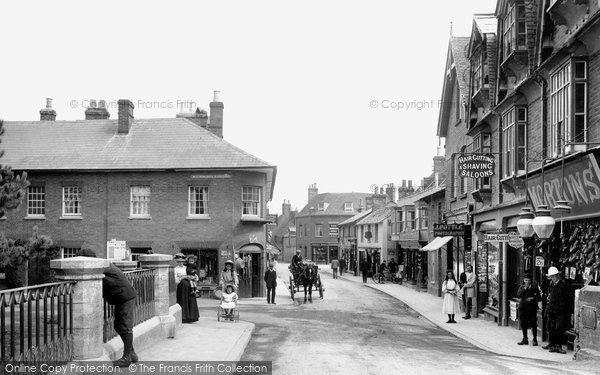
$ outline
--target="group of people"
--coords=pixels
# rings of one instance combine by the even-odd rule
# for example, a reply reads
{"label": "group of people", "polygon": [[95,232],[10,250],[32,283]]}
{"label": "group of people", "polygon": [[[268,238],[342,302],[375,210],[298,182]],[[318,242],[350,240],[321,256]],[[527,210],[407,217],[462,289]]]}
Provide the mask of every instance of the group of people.
{"label": "group of people", "polygon": [[376,282],[384,284],[385,280],[385,274],[388,273],[398,280],[402,280],[402,272],[398,264],[393,258],[387,263],[385,259],[379,264],[375,263],[371,264],[364,260],[364,259],[359,262],[359,270],[362,275],[363,283],[367,283],[369,272],[371,272],[378,275]]}
{"label": "group of people", "polygon": [[[556,267],[550,267],[546,275],[549,281],[547,290],[545,315],[547,324],[548,338],[548,344],[541,347],[555,353],[567,353],[562,347],[564,343],[569,314],[567,310],[567,287],[565,281]],[[471,319],[472,300],[475,295],[475,288],[477,277],[473,270],[472,266],[468,265],[465,273],[461,274],[460,283],[455,279],[453,271],[448,271],[445,280],[442,285],[442,289],[444,297],[442,311],[449,316],[447,323],[456,323],[455,316],[459,311],[458,295],[462,293],[465,312],[463,319]],[[528,271],[524,273],[523,282],[516,293],[519,300],[519,317],[523,338],[516,344],[521,345],[529,345],[528,330],[532,330],[532,346],[538,346],[537,336],[538,324],[537,314],[542,296],[540,286],[532,279],[532,273]]]}

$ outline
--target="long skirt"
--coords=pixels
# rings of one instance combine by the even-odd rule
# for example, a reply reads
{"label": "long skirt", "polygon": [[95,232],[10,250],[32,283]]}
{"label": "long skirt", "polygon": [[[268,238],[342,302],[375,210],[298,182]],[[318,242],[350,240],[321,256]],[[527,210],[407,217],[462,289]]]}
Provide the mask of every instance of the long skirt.
{"label": "long skirt", "polygon": [[182,310],[182,323],[191,323],[199,320],[199,312],[196,297],[192,295],[192,291],[189,280],[185,279],[178,284],[176,294],[177,303],[181,306]]}
{"label": "long skirt", "polygon": [[450,293],[445,293],[444,295],[443,306],[443,313],[446,314],[456,314],[460,313],[459,309],[460,309],[458,300],[458,296]]}

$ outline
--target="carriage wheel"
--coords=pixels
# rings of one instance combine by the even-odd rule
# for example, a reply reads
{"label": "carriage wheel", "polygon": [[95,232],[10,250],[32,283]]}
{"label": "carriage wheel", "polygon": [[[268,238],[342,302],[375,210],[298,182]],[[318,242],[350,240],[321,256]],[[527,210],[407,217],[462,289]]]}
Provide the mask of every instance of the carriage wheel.
{"label": "carriage wheel", "polygon": [[289,288],[290,290],[291,299],[294,300],[294,286],[292,277],[290,276],[289,280],[290,280]]}

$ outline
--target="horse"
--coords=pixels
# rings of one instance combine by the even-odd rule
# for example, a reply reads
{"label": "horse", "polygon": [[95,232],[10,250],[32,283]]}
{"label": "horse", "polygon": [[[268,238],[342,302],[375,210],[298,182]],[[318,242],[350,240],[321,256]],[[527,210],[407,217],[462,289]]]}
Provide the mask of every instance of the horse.
{"label": "horse", "polygon": [[312,287],[314,283],[316,291],[316,285],[318,280],[316,268],[313,264],[308,264],[304,269],[301,275],[301,282],[304,288],[304,302],[308,301],[307,300],[307,287],[308,289],[308,294],[309,302],[312,303]]}

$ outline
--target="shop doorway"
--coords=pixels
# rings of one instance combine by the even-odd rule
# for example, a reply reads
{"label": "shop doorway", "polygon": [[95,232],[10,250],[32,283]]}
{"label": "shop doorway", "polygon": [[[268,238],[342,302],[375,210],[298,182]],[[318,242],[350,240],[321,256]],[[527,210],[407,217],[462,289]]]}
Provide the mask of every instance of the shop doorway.
{"label": "shop doorway", "polygon": [[201,284],[214,285],[218,284],[218,253],[216,249],[215,250],[183,249],[182,252],[185,256],[192,255],[197,258],[194,264],[196,266],[199,279]]}
{"label": "shop doorway", "polygon": [[238,293],[239,297],[244,298],[261,297],[261,265],[263,261],[263,257],[261,253],[251,250],[251,252],[245,252],[243,248],[239,251],[239,256],[244,262],[244,268],[242,274],[238,275],[239,281],[239,291]]}

